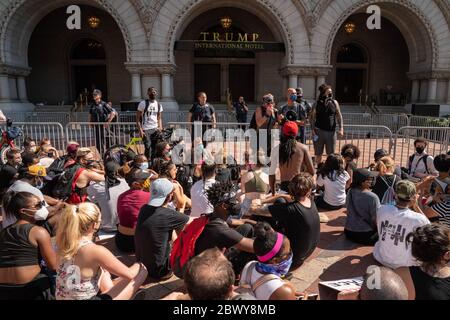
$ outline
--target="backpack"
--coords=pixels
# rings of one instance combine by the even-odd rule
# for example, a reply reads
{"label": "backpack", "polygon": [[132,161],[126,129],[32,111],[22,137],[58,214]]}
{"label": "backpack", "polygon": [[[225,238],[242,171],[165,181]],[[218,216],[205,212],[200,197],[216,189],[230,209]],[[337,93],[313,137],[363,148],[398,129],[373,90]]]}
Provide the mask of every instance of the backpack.
{"label": "backpack", "polygon": [[177,172],[176,179],[180,184],[183,188],[183,190],[187,197],[191,198],[191,189],[193,185],[194,184],[193,179],[194,172],[192,167],[188,165],[183,165],[185,166],[179,166]]}
{"label": "backpack", "polygon": [[62,174],[58,177],[52,192],[53,197],[64,201],[70,198],[72,194],[75,190],[75,186],[78,179],[81,174],[84,170],[80,165],[73,165],[65,170]]}
{"label": "backpack", "polygon": [[187,264],[191,258],[195,256],[195,245],[197,240],[202,233],[209,220],[209,216],[201,216],[190,223],[181,233],[175,241],[173,245],[169,261],[171,268],[175,275],[181,279],[184,277],[184,272],[186,268]]}
{"label": "backpack", "polygon": [[[414,169],[417,169],[417,167],[421,160],[422,162],[423,160],[425,167],[427,175],[428,174],[430,174],[428,167],[427,161],[429,157],[429,155],[426,155],[417,161],[416,168]],[[409,159],[409,174],[412,174],[412,163],[414,159],[415,155],[411,155]]]}
{"label": "backpack", "polygon": [[382,199],[381,200],[381,204],[384,205],[395,205],[396,203],[395,197],[396,195],[394,188],[395,185],[397,180],[397,176],[395,174],[394,176],[394,180],[392,184],[390,186],[384,177],[380,177],[383,182],[388,186],[388,188],[384,194]]}
{"label": "backpack", "polygon": [[251,261],[253,262],[248,263],[242,272],[241,278],[240,280],[238,289],[234,290],[238,293],[242,295],[248,295],[257,299],[256,294],[256,290],[264,284],[270,281],[280,279],[278,276],[271,274],[267,274],[261,277],[252,285],[251,282],[251,277],[256,267],[257,263],[256,261]]}

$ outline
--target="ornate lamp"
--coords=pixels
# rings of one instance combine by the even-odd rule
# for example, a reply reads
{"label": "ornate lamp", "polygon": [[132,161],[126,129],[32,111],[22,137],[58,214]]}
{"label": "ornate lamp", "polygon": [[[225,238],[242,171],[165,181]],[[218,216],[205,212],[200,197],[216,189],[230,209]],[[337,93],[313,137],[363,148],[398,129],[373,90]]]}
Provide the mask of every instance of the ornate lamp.
{"label": "ornate lamp", "polygon": [[344,29],[347,34],[350,35],[354,33],[356,29],[356,24],[352,21],[347,22],[344,26]]}
{"label": "ornate lamp", "polygon": [[230,17],[226,16],[220,19],[222,27],[226,30],[230,28],[232,24],[233,20]]}
{"label": "ornate lamp", "polygon": [[96,16],[91,16],[90,18],[89,16],[88,23],[90,28],[95,30],[96,29],[99,27],[101,21],[99,20],[101,19]]}

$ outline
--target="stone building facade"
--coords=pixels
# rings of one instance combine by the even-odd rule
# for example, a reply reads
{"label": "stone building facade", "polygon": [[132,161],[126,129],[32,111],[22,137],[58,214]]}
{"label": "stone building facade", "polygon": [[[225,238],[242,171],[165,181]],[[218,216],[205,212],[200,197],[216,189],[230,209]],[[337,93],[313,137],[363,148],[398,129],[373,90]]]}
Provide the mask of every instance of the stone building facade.
{"label": "stone building facade", "polygon": [[[100,87],[114,104],[143,99],[149,86],[156,86],[167,110],[178,110],[193,101],[196,91],[207,90],[215,103],[225,103],[228,88],[234,96],[246,95],[250,102],[258,103],[265,92],[272,92],[282,101],[287,87],[303,87],[307,99],[316,99],[318,85],[327,82],[335,86],[336,96],[345,103],[356,103],[369,100],[378,104],[389,103],[405,105],[417,103],[439,105],[442,113],[450,113],[450,4],[447,0],[181,0],[0,0],[0,109],[17,111],[30,110],[37,102],[55,106],[60,103],[71,104],[78,99],[83,88]],[[81,7],[81,30],[70,30],[66,28],[67,8],[70,4]],[[381,9],[381,30],[369,30],[365,24],[370,15],[365,10],[374,3]],[[89,27],[87,19],[93,16],[100,18],[100,26],[96,29]],[[194,47],[206,39],[206,43],[217,42],[211,49]],[[232,29],[226,29],[221,21],[225,16],[232,20]],[[239,33],[247,49],[241,51],[236,39]],[[233,49],[214,46],[229,42],[238,46]],[[356,28],[352,33],[345,31],[347,22],[352,22]],[[226,33],[235,33],[235,38],[226,39]],[[259,45],[251,48],[250,43]],[[92,48],[92,54],[85,53]],[[256,33],[257,39],[251,38]]]}

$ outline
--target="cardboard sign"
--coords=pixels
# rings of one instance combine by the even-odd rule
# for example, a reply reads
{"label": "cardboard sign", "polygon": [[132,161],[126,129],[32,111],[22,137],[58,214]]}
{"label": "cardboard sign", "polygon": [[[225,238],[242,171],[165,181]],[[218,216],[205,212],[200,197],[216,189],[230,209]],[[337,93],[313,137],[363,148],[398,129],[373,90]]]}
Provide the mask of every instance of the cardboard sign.
{"label": "cardboard sign", "polygon": [[332,281],[324,282],[320,282],[319,284],[320,300],[338,300],[338,296],[342,294],[352,293],[359,292],[363,283],[363,277],[359,277],[357,278],[347,279]]}

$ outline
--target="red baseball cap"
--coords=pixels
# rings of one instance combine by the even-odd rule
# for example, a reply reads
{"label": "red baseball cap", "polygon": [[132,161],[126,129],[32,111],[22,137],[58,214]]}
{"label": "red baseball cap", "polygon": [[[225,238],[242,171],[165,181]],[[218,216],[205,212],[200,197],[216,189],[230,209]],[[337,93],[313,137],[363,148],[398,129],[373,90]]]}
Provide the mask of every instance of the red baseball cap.
{"label": "red baseball cap", "polygon": [[298,126],[295,122],[291,121],[288,121],[283,125],[282,130],[282,134],[287,137],[296,137],[298,134],[299,130]]}

